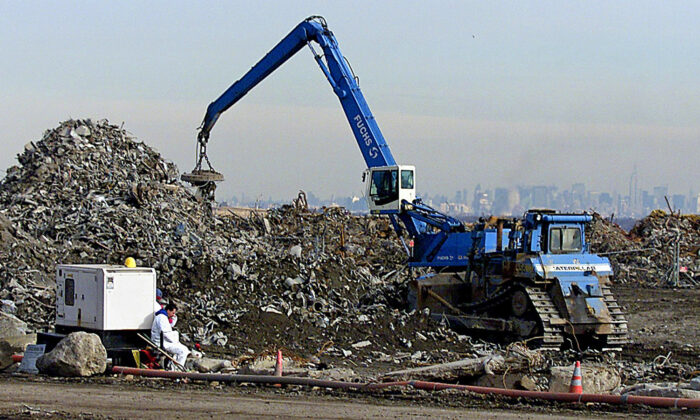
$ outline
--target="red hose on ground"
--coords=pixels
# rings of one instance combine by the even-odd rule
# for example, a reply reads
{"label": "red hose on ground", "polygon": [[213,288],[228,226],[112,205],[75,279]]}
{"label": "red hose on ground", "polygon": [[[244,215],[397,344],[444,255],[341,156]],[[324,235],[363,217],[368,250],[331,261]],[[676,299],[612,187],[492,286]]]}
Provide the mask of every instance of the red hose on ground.
{"label": "red hose on ground", "polygon": [[700,408],[700,399],[657,397],[625,395],[585,394],[560,393],[505,389],[476,386],[439,383],[419,381],[411,381],[411,385],[417,389],[430,390],[457,389],[483,394],[494,394],[507,396],[539,399],[564,402],[587,402],[617,404],[642,404],[654,407],[670,407],[677,408],[681,407],[690,408]]}
{"label": "red hose on ground", "polygon": [[20,363],[23,359],[23,355],[12,354],[12,361],[15,363]]}
{"label": "red hose on ground", "polygon": [[228,382],[239,382],[270,384],[282,383],[296,385],[316,386],[326,388],[368,390],[374,390],[392,387],[413,387],[417,389],[428,390],[458,389],[483,394],[490,394],[564,402],[589,402],[615,404],[644,404],[652,407],[695,408],[700,408],[700,399],[635,396],[605,395],[601,394],[575,394],[516,390],[420,381],[407,381],[380,383],[355,383],[295,377],[282,377],[258,375],[212,374],[141,369],[115,366],[111,369],[113,373],[168,378],[187,378],[197,380]]}

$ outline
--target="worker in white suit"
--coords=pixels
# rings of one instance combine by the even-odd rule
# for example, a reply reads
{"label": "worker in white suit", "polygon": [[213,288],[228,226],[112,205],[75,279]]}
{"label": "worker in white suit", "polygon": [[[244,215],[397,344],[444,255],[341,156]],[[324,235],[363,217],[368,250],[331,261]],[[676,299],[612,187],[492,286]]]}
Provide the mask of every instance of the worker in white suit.
{"label": "worker in white suit", "polygon": [[[163,298],[163,292],[158,287],[156,290],[156,299],[154,303],[154,312],[157,312],[165,307],[167,303]],[[168,317],[171,327],[175,327],[177,320],[177,315],[173,315]]]}
{"label": "worker in white suit", "polygon": [[177,309],[176,304],[169,303],[162,309],[156,312],[151,330],[151,341],[173,355],[174,359],[183,367],[190,351],[187,347],[179,342],[179,333],[173,329],[170,320],[175,316]]}

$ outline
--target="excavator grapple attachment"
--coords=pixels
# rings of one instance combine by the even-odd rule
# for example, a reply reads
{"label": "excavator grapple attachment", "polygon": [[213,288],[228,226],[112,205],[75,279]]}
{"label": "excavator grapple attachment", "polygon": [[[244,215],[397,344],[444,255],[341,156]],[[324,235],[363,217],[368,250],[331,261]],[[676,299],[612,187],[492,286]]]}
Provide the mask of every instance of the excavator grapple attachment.
{"label": "excavator grapple attachment", "polygon": [[181,176],[181,180],[190,184],[196,187],[200,187],[208,183],[213,182],[219,182],[224,180],[224,176],[220,173],[215,171],[209,170],[195,170],[188,173],[183,173]]}
{"label": "excavator grapple attachment", "polygon": [[189,173],[183,173],[181,176],[181,180],[188,183],[197,188],[198,192],[198,195],[206,200],[213,202],[215,201],[215,195],[216,183],[224,180],[223,174],[217,172],[213,170],[198,170],[196,169]]}

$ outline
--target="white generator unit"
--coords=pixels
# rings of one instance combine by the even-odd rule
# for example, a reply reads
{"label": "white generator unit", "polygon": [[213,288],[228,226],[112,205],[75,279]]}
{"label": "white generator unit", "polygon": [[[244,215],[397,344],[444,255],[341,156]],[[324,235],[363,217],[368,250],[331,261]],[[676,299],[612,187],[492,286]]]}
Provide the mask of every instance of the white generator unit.
{"label": "white generator unit", "polygon": [[142,267],[132,268],[114,265],[57,265],[56,270],[56,332],[85,331],[109,333],[150,330],[154,316],[154,307],[156,299],[156,274],[153,268]]}

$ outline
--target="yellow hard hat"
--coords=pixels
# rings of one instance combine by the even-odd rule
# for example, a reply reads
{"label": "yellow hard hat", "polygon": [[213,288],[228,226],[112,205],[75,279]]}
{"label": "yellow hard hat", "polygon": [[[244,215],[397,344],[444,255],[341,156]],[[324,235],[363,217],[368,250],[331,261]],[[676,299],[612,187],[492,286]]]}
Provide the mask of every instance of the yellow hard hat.
{"label": "yellow hard hat", "polygon": [[127,257],[125,261],[125,263],[126,267],[131,268],[135,268],[136,266],[136,262],[134,258],[132,257]]}

